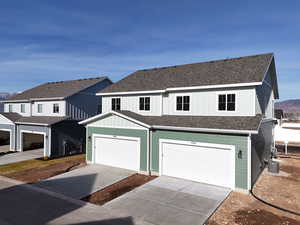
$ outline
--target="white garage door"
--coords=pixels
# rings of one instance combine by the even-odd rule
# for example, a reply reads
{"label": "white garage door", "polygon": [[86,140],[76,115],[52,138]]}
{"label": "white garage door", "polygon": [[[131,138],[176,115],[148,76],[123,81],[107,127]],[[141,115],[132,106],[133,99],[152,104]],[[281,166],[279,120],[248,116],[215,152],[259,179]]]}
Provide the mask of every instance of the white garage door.
{"label": "white garage door", "polygon": [[235,184],[235,155],[234,147],[229,146],[225,147],[225,146],[196,143],[186,142],[179,142],[167,140],[165,141],[161,140],[160,144],[161,164],[161,174],[164,175],[186,179],[230,188],[234,188]]}
{"label": "white garage door", "polygon": [[137,171],[139,171],[140,165],[140,142],[139,138],[106,136],[94,136],[94,143],[95,146],[94,151],[94,162],[100,164],[108,165],[110,166],[122,168]]}

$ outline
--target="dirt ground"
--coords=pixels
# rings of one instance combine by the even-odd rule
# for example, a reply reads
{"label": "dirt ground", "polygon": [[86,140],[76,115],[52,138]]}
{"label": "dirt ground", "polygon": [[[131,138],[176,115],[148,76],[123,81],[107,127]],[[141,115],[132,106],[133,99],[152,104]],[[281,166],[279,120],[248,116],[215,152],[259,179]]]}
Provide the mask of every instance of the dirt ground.
{"label": "dirt ground", "polygon": [[156,177],[152,176],[148,176],[139,174],[135,174],[125,179],[124,179],[119,182],[114,184],[94,193],[93,194],[82,199],[83,200],[94,204],[101,205],[102,205],[124,194],[125,193],[130,191],[137,187],[142,185],[156,178]]}
{"label": "dirt ground", "polygon": [[[288,147],[288,156],[295,156],[300,157],[300,143],[296,144],[296,143],[292,144],[289,144]],[[278,152],[279,157],[280,156],[284,156],[285,154],[285,146],[282,144],[278,144],[277,146],[276,144],[276,148]]]}
{"label": "dirt ground", "polygon": [[[286,225],[300,225],[300,217],[274,208],[263,203],[255,199],[253,196],[235,192],[232,192],[230,195],[213,215],[206,224],[209,225]],[[300,212],[300,158],[285,158],[279,157],[280,163],[280,171],[279,175],[275,175],[268,173],[266,169],[258,180],[253,189],[255,195],[264,200],[280,207],[295,211]]]}
{"label": "dirt ground", "polygon": [[75,169],[85,166],[86,166],[85,158],[83,157],[75,157],[71,158],[70,156],[69,160],[65,159],[62,163],[61,160],[56,162],[58,163],[53,163],[50,165],[38,168],[32,168],[19,171],[6,174],[4,176],[14,179],[29,183],[31,183],[43,180]]}

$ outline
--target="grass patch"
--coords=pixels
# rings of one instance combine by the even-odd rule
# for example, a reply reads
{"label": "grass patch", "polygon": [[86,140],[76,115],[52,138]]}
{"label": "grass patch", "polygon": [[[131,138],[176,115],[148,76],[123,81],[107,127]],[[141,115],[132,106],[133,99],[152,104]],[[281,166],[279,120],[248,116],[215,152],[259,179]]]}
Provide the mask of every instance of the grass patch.
{"label": "grass patch", "polygon": [[42,160],[38,159],[23,161],[20,162],[3,165],[0,165],[0,175],[5,175],[13,173],[22,172],[20,171],[28,170],[36,168],[41,168],[49,166],[56,164],[74,160],[83,159],[85,158],[85,154],[81,154],[79,155],[69,156],[55,159],[47,160]]}

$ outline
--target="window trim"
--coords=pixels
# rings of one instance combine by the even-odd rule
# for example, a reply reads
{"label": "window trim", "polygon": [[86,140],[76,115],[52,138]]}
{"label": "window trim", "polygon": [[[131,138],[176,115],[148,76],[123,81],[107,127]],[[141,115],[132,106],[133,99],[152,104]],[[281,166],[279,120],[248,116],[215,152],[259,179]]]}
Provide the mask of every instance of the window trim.
{"label": "window trim", "polygon": [[[113,111],[117,111],[121,110],[121,97],[112,97],[110,103],[111,101],[111,110]],[[120,104],[120,109],[113,109],[113,99],[120,99],[120,103],[119,106]],[[115,105],[117,105],[116,103]]]}
{"label": "window trim", "polygon": [[[237,112],[237,92],[235,91],[221,91],[216,93],[216,110],[217,112],[228,113]],[[229,95],[230,94],[234,94],[235,96],[235,110],[227,110],[227,95]],[[226,101],[225,110],[219,110],[219,95],[226,95]]]}
{"label": "window trim", "polygon": [[26,107],[25,103],[21,103],[20,106],[20,112],[22,113],[26,113]]}
{"label": "window trim", "polygon": [[[60,104],[58,103],[53,103],[53,113],[55,114],[59,114],[60,112]],[[59,106],[58,107],[58,111],[56,113],[54,109],[55,109],[55,105]]]}
{"label": "window trim", "polygon": [[[37,113],[41,114],[42,112],[43,114],[43,104],[42,103],[38,103],[37,106]],[[39,111],[39,106],[41,106],[41,111]]]}
{"label": "window trim", "polygon": [[[189,94],[175,94],[175,101],[174,99],[175,105],[174,103],[175,107],[175,112],[180,112],[182,113],[191,112],[191,101],[192,103],[191,99],[191,95]],[[182,110],[184,109],[180,110],[177,110],[177,97],[184,97],[187,96],[189,97],[189,110]]]}
{"label": "window trim", "polygon": [[[138,99],[138,111],[141,112],[151,112],[151,107],[152,109],[151,104],[151,96],[139,96]],[[150,100],[149,106],[149,110],[144,110],[146,109],[142,110],[140,108],[140,99],[142,98],[146,99],[144,98],[149,98]],[[144,101],[144,105],[145,107],[145,103]]]}
{"label": "window trim", "polygon": [[8,112],[13,112],[13,104],[8,104]]}

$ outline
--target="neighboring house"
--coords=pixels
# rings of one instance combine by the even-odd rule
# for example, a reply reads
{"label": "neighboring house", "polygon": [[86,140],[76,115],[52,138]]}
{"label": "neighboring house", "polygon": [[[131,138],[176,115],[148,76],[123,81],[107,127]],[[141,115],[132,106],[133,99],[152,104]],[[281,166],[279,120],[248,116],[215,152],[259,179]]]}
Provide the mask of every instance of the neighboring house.
{"label": "neighboring house", "polygon": [[99,113],[101,106],[101,97],[95,95],[96,92],[112,84],[112,82],[106,77],[95,78],[67,81],[45,83],[41,85],[25,91],[7,99],[3,100],[4,104],[4,113],[0,113],[0,131],[6,131],[10,133],[10,147],[12,151],[22,151],[26,148],[37,146],[39,141],[44,150],[44,156],[55,157],[83,151],[83,147],[85,142],[85,128],[77,123],[80,121],[86,119]]}
{"label": "neighboring house", "polygon": [[261,55],[175,66],[137,71],[100,92],[96,95],[102,96],[102,108],[103,114],[90,118],[80,123],[86,125],[87,131],[87,162],[103,164],[134,170],[142,173],[156,175],[164,175],[217,185],[243,191],[251,189],[270,156],[273,149],[274,105],[274,99],[279,99],[274,58],[273,53]]}

